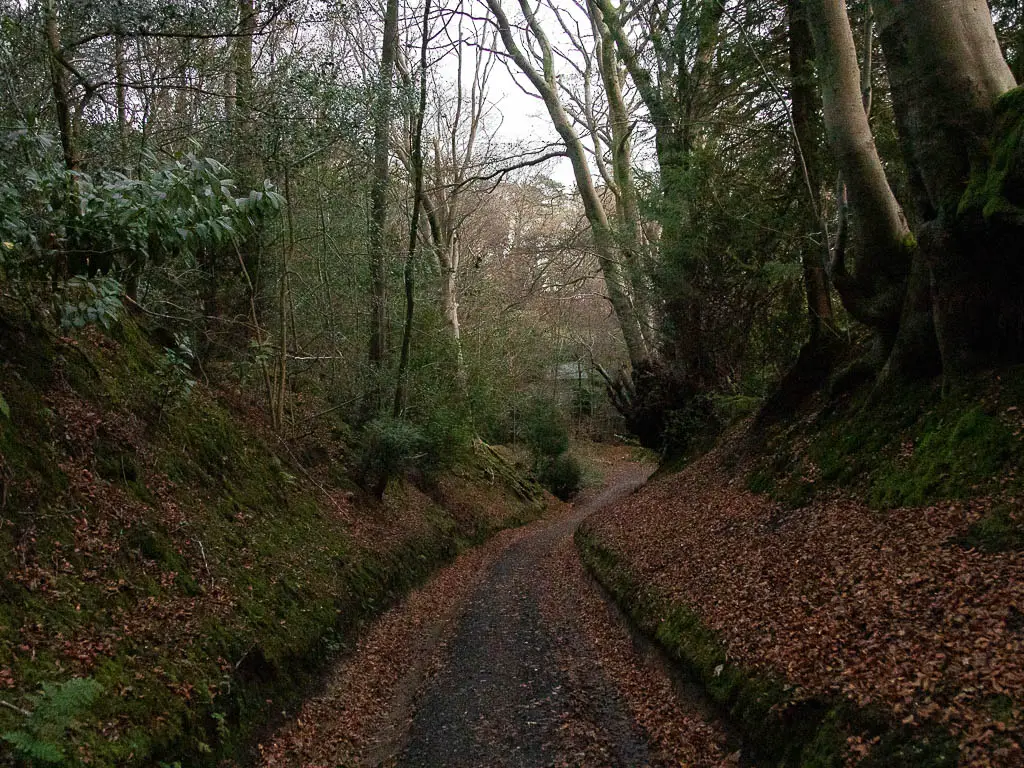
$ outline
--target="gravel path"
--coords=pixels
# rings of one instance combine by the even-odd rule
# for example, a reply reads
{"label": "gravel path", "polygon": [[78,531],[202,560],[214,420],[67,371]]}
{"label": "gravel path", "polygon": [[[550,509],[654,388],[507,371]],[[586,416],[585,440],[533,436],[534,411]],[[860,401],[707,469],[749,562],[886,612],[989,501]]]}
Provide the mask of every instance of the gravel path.
{"label": "gravel path", "polygon": [[578,561],[572,539],[576,526],[590,514],[623,498],[645,481],[653,467],[629,461],[627,451],[601,457],[606,485],[544,521],[503,533],[484,546],[467,553],[378,621],[354,654],[339,665],[323,694],[312,701],[263,747],[263,766],[335,767],[340,766],[477,767],[532,766],[724,766],[737,764],[739,755],[727,747],[729,740],[711,715],[672,678],[659,654],[647,643],[633,636],[616,609],[607,601]]}

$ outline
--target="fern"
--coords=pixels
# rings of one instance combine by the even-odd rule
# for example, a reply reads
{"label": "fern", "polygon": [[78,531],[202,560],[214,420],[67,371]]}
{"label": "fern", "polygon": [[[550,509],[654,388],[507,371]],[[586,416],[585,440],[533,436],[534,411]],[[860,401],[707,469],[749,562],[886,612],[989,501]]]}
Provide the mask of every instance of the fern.
{"label": "fern", "polygon": [[16,751],[20,756],[33,762],[48,765],[61,764],[64,759],[63,750],[55,744],[40,740],[25,731],[20,731],[7,732],[3,734],[2,738],[13,746]]}
{"label": "fern", "polygon": [[74,718],[88,709],[97,698],[102,690],[102,686],[94,680],[86,678],[74,678],[59,684],[43,683],[42,693],[31,697],[33,709],[25,718],[22,729],[3,733],[0,738],[12,745],[18,755],[33,765],[60,765],[66,761],[62,745],[67,729],[72,725]]}

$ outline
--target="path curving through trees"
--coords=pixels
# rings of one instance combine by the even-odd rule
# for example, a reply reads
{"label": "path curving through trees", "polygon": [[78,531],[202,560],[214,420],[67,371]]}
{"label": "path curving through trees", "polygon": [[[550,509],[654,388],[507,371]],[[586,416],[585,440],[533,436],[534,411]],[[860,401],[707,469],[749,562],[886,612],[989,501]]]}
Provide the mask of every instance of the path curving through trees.
{"label": "path curving through trees", "polygon": [[741,753],[701,700],[673,677],[662,657],[649,643],[635,636],[578,562],[572,533],[585,517],[631,493],[647,479],[653,467],[628,459],[628,451],[620,448],[615,456],[603,456],[605,484],[549,519],[501,535],[482,548],[468,552],[376,623],[355,653],[340,664],[325,690],[261,748],[264,766],[536,766],[713,766],[741,764]]}

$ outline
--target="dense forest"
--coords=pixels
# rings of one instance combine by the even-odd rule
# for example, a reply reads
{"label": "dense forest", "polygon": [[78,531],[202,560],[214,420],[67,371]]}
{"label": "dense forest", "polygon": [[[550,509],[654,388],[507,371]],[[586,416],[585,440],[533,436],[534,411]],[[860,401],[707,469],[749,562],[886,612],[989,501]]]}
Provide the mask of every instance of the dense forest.
{"label": "dense forest", "polygon": [[[762,401],[783,378],[820,381],[854,357],[880,384],[1018,361],[1024,342],[1015,258],[1017,113],[1014,70],[1021,68],[1019,9],[938,6],[912,12],[887,3],[704,3],[464,8],[278,3],[15,3],[4,12],[4,276],[11,296],[47,309],[66,327],[104,320],[123,307],[158,320],[175,339],[168,354],[203,376],[230,376],[261,396],[277,429],[285,429],[299,395],[314,391],[361,423],[386,416],[418,423],[444,403],[443,429],[502,436],[516,397],[546,368],[579,361],[604,375],[632,430],[654,449],[682,449],[696,428]],[[510,88],[525,90],[553,129],[515,140],[504,126],[527,118],[501,111]],[[548,176],[557,160],[572,169],[569,186]]]}
{"label": "dense forest", "polygon": [[[297,712],[327,665],[376,639],[365,627],[444,562],[470,570],[422,601],[470,587],[477,576],[459,553],[552,514],[559,543],[657,461],[662,476],[618,516],[594,517],[575,533],[579,555],[517,555],[544,582],[583,593],[585,565],[644,633],[703,684],[708,706],[732,725],[640,723],[656,747],[646,758],[617,743],[558,762],[542,750],[510,764],[1020,765],[1024,674],[973,677],[942,662],[942,694],[925,673],[913,691],[879,692],[828,654],[882,652],[851,637],[889,637],[889,656],[911,661],[932,646],[912,646],[821,596],[844,641],[818,651],[778,623],[797,577],[751,602],[764,586],[771,556],[796,564],[845,548],[826,577],[845,601],[892,589],[909,605],[930,569],[964,573],[971,584],[1016,584],[1023,539],[1017,476],[1024,394],[1024,10],[1016,0],[0,0],[0,765],[495,765],[468,747],[440,759],[426,735],[379,758],[360,741],[357,715],[337,726],[334,752],[303,753],[302,721],[273,732]],[[1016,592],[975,607],[1002,627],[977,630],[956,653],[988,653],[982,669],[1008,669],[1022,644]],[[899,587],[874,584],[869,550],[889,553],[889,537],[920,542],[879,566]],[[392,689],[344,667],[326,702],[347,700],[346,686]],[[958,611],[944,602],[929,619],[874,606],[870,615],[911,627]],[[545,622],[561,612],[538,597]]]}

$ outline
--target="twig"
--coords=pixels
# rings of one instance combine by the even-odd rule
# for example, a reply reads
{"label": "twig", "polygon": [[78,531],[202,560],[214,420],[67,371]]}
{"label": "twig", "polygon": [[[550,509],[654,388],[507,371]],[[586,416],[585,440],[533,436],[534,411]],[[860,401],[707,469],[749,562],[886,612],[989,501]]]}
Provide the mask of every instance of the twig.
{"label": "twig", "polygon": [[12,710],[26,717],[30,717],[33,713],[32,712],[19,707],[5,700],[0,699],[0,705]]}
{"label": "twig", "polygon": [[197,538],[195,541],[199,546],[205,569],[209,580],[212,586],[214,580],[210,570],[202,541]]}

